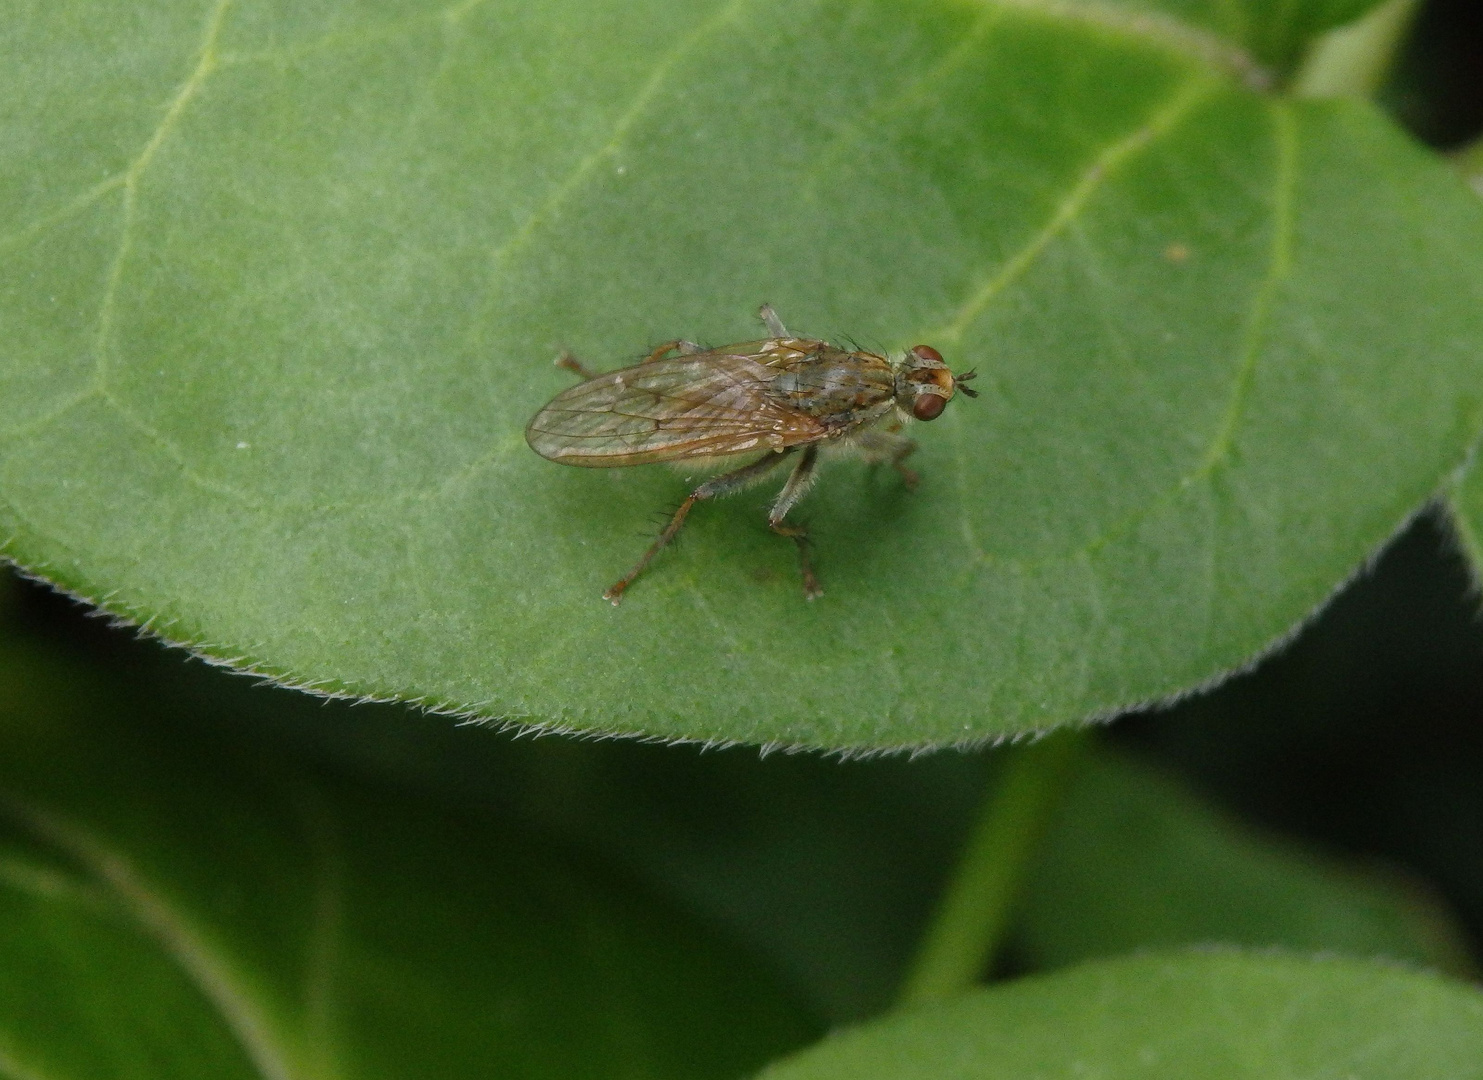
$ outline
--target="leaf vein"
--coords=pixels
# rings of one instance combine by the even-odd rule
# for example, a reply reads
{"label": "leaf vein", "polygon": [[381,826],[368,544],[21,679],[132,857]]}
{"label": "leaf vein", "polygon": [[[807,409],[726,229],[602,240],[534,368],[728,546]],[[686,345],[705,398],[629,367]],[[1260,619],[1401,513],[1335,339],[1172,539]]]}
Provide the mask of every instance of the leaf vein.
{"label": "leaf vein", "polygon": [[240,489],[205,476],[195,471],[182,450],[171,440],[133,411],[128,404],[103,386],[97,391],[102,400],[130,426],[155,445],[162,455],[176,465],[182,478],[205,492],[229,498],[255,509],[268,509],[270,505]]}
{"label": "leaf vein", "polygon": [[216,952],[198,928],[144,877],[130,859],[78,824],[7,794],[0,798],[0,808],[32,833],[59,848],[92,873],[117,899],[120,908],[157,942],[199,992],[214,1007],[260,1075],[270,1080],[294,1080],[296,1072],[289,1066],[285,1050],[273,1037],[269,1020],[237,978],[226,958]]}
{"label": "leaf vein", "polygon": [[1114,171],[1138,153],[1147,149],[1158,137],[1168,134],[1215,86],[1209,79],[1197,78],[1188,84],[1139,128],[1104,148],[1055,207],[1046,223],[967,300],[948,324],[923,336],[923,340],[942,339],[959,342],[968,328],[996,298],[1028,271],[1044,251],[1080,214],[1090,199]]}
{"label": "leaf vein", "polygon": [[124,186],[126,179],[125,174],[118,174],[103,181],[75,197],[65,205],[50,213],[43,215],[6,236],[0,238],[0,253],[17,249],[51,229],[70,220],[84,212],[108,194]]}
{"label": "leaf vein", "polygon": [[839,159],[851,146],[865,141],[869,127],[918,102],[936,101],[948,77],[969,58],[973,48],[1002,17],[1004,8],[990,5],[961,38],[937,60],[897,87],[892,95],[868,110],[858,121],[841,123],[832,139],[812,156],[811,166],[799,181],[798,188],[812,193],[833,176]]}
{"label": "leaf vein", "polygon": [[[1247,405],[1274,296],[1290,272],[1292,264],[1294,197],[1297,175],[1297,131],[1289,106],[1274,100],[1270,105],[1277,154],[1272,197],[1272,238],[1267,267],[1254,294],[1251,311],[1243,331],[1240,357],[1220,424],[1198,466],[1087,541],[1068,550],[1035,560],[999,559],[986,550],[979,553],[980,563],[1002,562],[1034,570],[1086,558],[1137,528],[1144,520],[1194,484],[1210,479],[1221,467],[1229,465],[1235,434]],[[1035,254],[1045,246],[1038,236],[1016,259]],[[1016,260],[1011,260],[999,277],[1003,277]],[[1087,176],[1096,174],[1096,164]],[[1046,231],[1057,223],[1054,218]]]}
{"label": "leaf vein", "polygon": [[159,124],[138,155],[122,175],[123,203],[119,242],[107,275],[98,315],[94,349],[95,370],[100,384],[106,379],[107,351],[112,328],[117,295],[132,240],[139,181],[162,144],[177,125],[188,104],[198,94],[217,64],[216,46],[231,0],[218,0],[207,21],[197,59],[191,72],[167,107]]}
{"label": "leaf vein", "polygon": [[81,391],[72,395],[48,411],[4,432],[0,432],[0,440],[22,439],[38,433],[59,420],[77,406],[100,394],[100,388],[95,385],[90,385]]}
{"label": "leaf vein", "polygon": [[1274,179],[1272,243],[1267,271],[1255,294],[1250,315],[1243,332],[1242,354],[1222,422],[1196,473],[1182,482],[1181,486],[1210,473],[1229,458],[1232,440],[1245,408],[1275,293],[1290,272],[1292,259],[1293,193],[1296,181],[1296,134],[1291,113],[1282,102],[1273,102],[1271,106],[1277,165]]}
{"label": "leaf vein", "polygon": [[1221,424],[1199,466],[1135,511],[1072,553],[1073,557],[1083,553],[1092,554],[1134,528],[1193,484],[1209,480],[1221,467],[1229,465],[1231,444],[1247,403],[1250,387],[1260,356],[1262,340],[1269,317],[1273,296],[1290,271],[1292,259],[1293,195],[1296,182],[1297,135],[1289,107],[1279,101],[1270,105],[1277,152],[1274,182],[1272,242],[1267,270],[1257,288],[1243,335],[1241,356]]}
{"label": "leaf vein", "polygon": [[1161,13],[1135,10],[1097,0],[983,0],[987,4],[1041,14],[1056,21],[1076,23],[1124,34],[1235,75],[1251,90],[1268,90],[1275,84],[1274,75],[1247,51],[1224,37]]}
{"label": "leaf vein", "polygon": [[527,243],[540,225],[560,208],[592,173],[601,162],[616,153],[629,132],[642,117],[656,98],[661,88],[681,59],[721,26],[735,18],[749,0],[730,0],[688,34],[652,67],[650,75],[615,122],[606,141],[579,161],[564,178],[554,184],[543,201],[508,238],[490,254],[490,292],[499,278],[501,270],[511,255]]}

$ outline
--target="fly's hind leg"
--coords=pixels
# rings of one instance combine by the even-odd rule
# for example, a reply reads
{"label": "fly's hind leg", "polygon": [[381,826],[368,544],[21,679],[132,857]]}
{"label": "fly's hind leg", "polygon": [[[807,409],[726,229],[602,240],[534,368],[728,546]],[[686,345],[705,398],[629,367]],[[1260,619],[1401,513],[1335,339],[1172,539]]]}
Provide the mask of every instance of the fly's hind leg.
{"label": "fly's hind leg", "polygon": [[736,492],[755,482],[793,452],[789,449],[781,452],[770,452],[760,459],[735,470],[712,478],[694,489],[681,504],[659,536],[627,574],[603,593],[603,597],[616,606],[620,603],[626,589],[645,569],[655,556],[671,542],[682,526],[690,510],[697,502]]}
{"label": "fly's hind leg", "polygon": [[584,381],[596,378],[598,374],[585,366],[570,352],[563,351],[554,361],[555,366],[574,372]]}
{"label": "fly's hind leg", "polygon": [[693,355],[705,351],[704,347],[694,342],[683,339],[675,339],[664,343],[654,349],[642,363],[651,363],[665,358],[669,353],[676,351],[685,355]]}
{"label": "fly's hind leg", "polygon": [[[670,353],[676,351],[686,355],[691,355],[705,351],[702,345],[683,339],[676,339],[658,346],[646,357],[643,363],[651,363],[664,358]],[[584,380],[596,379],[600,373],[595,372],[583,365],[572,353],[563,351],[554,361],[555,365],[575,373]]]}
{"label": "fly's hind leg", "polygon": [[855,443],[869,465],[889,463],[900,475],[908,490],[914,490],[919,482],[919,475],[903,463],[917,448],[915,440],[900,434],[884,431],[875,430],[865,432],[856,438]]}
{"label": "fly's hind leg", "polygon": [[775,501],[769,515],[768,525],[775,533],[793,539],[798,547],[805,599],[812,600],[822,595],[822,589],[812,567],[807,529],[803,526],[785,524],[784,519],[789,511],[806,492],[814,479],[818,452],[818,445],[809,445]]}

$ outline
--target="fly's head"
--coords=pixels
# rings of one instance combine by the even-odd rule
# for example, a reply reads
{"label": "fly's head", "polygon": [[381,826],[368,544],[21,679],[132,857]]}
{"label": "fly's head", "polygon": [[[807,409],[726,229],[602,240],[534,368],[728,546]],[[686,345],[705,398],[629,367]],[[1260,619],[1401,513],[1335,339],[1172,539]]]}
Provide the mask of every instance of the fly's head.
{"label": "fly's head", "polygon": [[916,419],[926,421],[936,419],[957,391],[975,399],[978,392],[964,384],[976,377],[976,372],[970,371],[957,376],[951,372],[936,349],[925,345],[918,345],[909,349],[897,367],[895,395],[898,405]]}

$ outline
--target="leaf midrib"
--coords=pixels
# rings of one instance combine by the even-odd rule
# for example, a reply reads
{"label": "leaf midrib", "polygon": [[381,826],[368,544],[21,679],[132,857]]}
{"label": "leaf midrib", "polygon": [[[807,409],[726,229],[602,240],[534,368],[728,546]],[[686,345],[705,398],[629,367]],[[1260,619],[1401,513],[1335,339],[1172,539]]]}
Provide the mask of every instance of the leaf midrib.
{"label": "leaf midrib", "polygon": [[128,857],[81,824],[8,793],[0,792],[0,810],[39,838],[58,849],[92,874],[94,880],[112,896],[118,908],[174,962],[177,969],[212,1007],[260,1076],[267,1080],[298,1080],[300,1073],[290,1065],[290,1054],[274,1035],[272,1023],[234,972],[229,961],[213,948],[186,914],[176,909],[165,895],[151,884]]}

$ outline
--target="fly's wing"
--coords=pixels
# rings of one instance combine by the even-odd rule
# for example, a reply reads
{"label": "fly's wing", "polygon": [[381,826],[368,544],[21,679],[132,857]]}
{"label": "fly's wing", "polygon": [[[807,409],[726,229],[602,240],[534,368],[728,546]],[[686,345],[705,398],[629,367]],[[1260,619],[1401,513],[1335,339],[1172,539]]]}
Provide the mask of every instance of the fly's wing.
{"label": "fly's wing", "polygon": [[806,341],[772,339],[654,361],[599,376],[562,392],[533,418],[526,429],[527,442],[539,455],[562,463],[592,467],[610,467],[783,448],[820,439],[827,429],[818,420],[779,401],[768,391],[782,364],[809,354]]}

